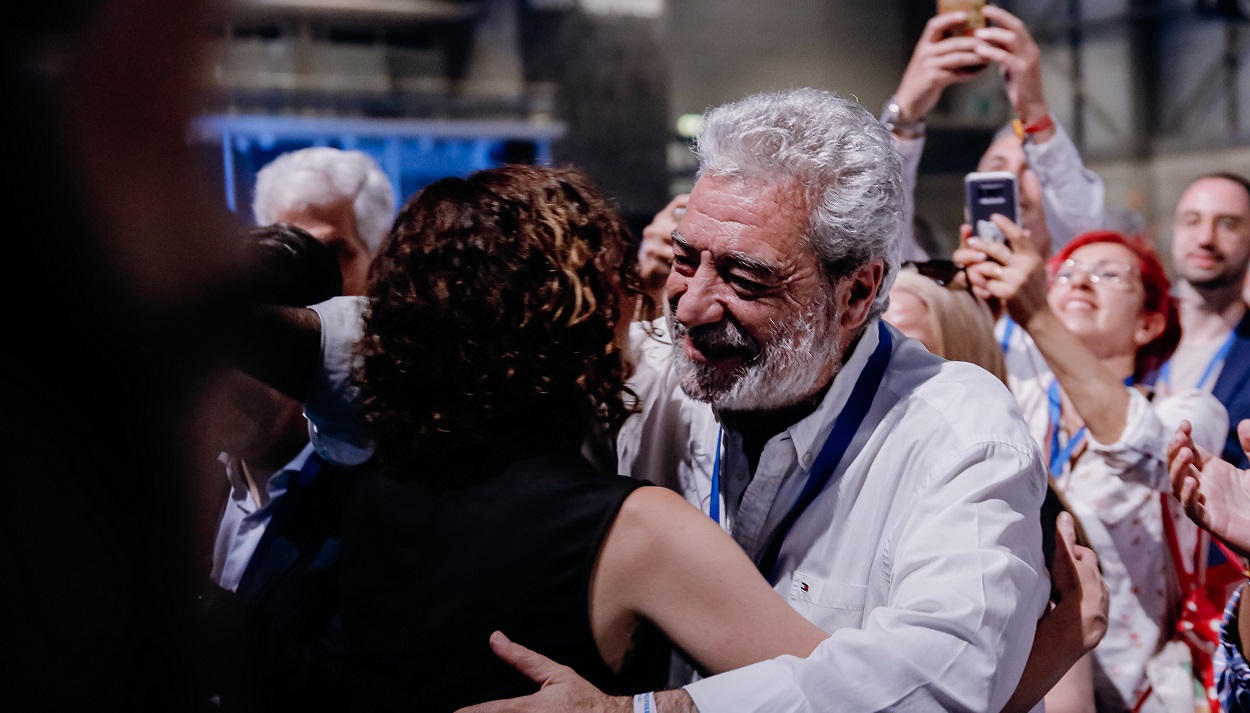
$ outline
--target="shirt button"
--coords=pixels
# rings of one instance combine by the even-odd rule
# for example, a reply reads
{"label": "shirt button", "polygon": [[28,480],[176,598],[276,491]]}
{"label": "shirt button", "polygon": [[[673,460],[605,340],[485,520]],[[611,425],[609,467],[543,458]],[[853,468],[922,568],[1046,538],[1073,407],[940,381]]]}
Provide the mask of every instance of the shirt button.
{"label": "shirt button", "polygon": [[804,454],[802,461],[805,467],[810,467],[813,461],[813,457],[811,452]]}

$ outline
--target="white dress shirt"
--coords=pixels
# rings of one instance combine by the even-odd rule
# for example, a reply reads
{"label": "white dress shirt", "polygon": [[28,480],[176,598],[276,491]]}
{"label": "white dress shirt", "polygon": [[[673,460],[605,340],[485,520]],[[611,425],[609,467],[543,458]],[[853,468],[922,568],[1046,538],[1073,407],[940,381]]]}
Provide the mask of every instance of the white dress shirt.
{"label": "white dress shirt", "polygon": [[[1044,144],[1024,143],[1024,152],[1029,166],[1038,178],[1043,192],[1043,208],[1053,251],[1057,251],[1081,233],[1103,228],[1105,224],[1105,184],[1099,176],[1085,167],[1075,145],[1060,125],[1056,123],[1056,134]],[[925,138],[903,139],[896,136],[895,142],[903,160],[904,206],[904,222],[902,246],[903,259],[922,261],[928,258],[915,241],[911,224],[915,213],[915,192],[920,162],[925,142]]]}
{"label": "white dress shirt", "polygon": [[232,591],[236,590],[272,515],[274,505],[287,491],[290,478],[301,471],[314,449],[311,442],[303,448],[298,455],[270,478],[266,484],[267,504],[260,508],[252,497],[238,461],[223,453],[218,459],[223,463],[230,486],[230,492],[220,520],[214,547],[211,577],[220,587]]}
{"label": "white dress shirt", "polygon": [[[1016,688],[1050,589],[1042,558],[1039,510],[1047,483],[1039,451],[1004,384],[977,366],[941,360],[892,328],[894,354],[867,417],[829,484],[796,523],[781,548],[776,591],[798,611],[831,635],[808,658],[782,657],[694,682],[685,688],[702,711],[998,711]],[[711,409],[684,396],[677,384],[670,346],[648,336],[636,324],[634,343],[638,369],[631,383],[643,410],[627,422],[618,439],[620,472],[674,488],[708,512],[711,475],[720,425]],[[874,320],[815,412],[766,443],[753,478],[738,434],[726,428],[722,467],[727,530],[755,558],[800,492],[808,471],[879,339]]]}

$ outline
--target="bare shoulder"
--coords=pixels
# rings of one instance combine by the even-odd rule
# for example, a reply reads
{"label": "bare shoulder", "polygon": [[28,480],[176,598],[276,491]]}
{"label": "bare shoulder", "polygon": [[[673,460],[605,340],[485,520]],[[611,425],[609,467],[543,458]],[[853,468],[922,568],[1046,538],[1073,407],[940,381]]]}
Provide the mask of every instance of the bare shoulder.
{"label": "bare shoulder", "polygon": [[631,493],[623,503],[613,528],[628,531],[641,536],[660,539],[672,536],[674,530],[700,525],[704,519],[710,524],[710,519],[678,494],[667,488],[656,486],[644,486]]}

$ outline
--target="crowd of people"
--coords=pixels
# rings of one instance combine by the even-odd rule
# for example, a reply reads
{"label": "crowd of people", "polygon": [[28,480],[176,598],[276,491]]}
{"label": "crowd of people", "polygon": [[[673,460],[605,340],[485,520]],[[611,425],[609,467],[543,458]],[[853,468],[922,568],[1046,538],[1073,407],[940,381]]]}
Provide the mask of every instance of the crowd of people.
{"label": "crowd of people", "polygon": [[[8,126],[45,134],[66,157],[23,189],[35,207],[50,205],[40,181],[74,197],[63,224],[78,250],[69,259],[41,244],[23,245],[61,318],[16,317],[33,350],[9,357],[18,381],[4,411],[14,468],[46,472],[2,518],[49,549],[14,557],[27,587],[5,609],[31,615],[10,634],[25,660],[9,673],[20,708],[221,711],[1010,711],[1250,712],[1246,559],[1250,552],[1250,326],[1250,178],[1217,170],[1194,178],[1174,209],[1171,279],[1151,240],[1107,229],[1104,188],[1046,104],[1036,44],[1019,18],[988,5],[990,26],[964,35],[962,12],[934,16],[880,116],[832,92],[808,88],[755,94],[707,110],[697,142],[698,179],[634,239],[605,194],[576,168],[512,164],[437,181],[402,201],[369,155],[320,146],[281,155],[257,174],[253,228],[240,230],[198,200],[184,171],[151,152],[174,143],[186,98],[166,92],[180,67],[161,68],[118,97],[105,88],[135,47],[106,39],[164,22],[171,47],[193,34],[197,1],[182,16],[115,14],[62,66],[7,65],[5,78],[31,116],[5,115]],[[1018,221],[994,215],[999,242],[965,224],[950,255],[913,231],[924,121],[946,88],[997,68],[1017,120],[994,135],[977,168],[1014,173],[1021,193]],[[91,140],[137,112],[163,131],[105,145]],[[48,686],[50,653],[84,676],[79,689]],[[77,370],[54,361],[86,343],[106,348],[98,362]],[[145,190],[163,209],[148,214],[118,196]],[[34,11],[22,20],[45,33],[64,26]],[[185,235],[180,251],[148,254],[172,234]],[[149,162],[110,160],[145,145]],[[118,111],[95,124],[89,105]],[[229,251],[205,247],[233,233]]]}

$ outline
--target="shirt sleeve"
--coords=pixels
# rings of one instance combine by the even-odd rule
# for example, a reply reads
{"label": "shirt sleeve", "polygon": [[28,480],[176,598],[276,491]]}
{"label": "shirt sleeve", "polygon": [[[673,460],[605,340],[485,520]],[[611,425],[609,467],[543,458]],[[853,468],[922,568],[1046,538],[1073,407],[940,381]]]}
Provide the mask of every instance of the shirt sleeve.
{"label": "shirt sleeve", "polygon": [[1250,666],[1242,654],[1239,633],[1239,622],[1238,613],[1242,590],[1238,589],[1226,606],[1219,632],[1219,646],[1214,657],[1214,670],[1216,687],[1222,710],[1226,713],[1250,713]]}
{"label": "shirt sleeve", "polygon": [[1211,453],[1219,453],[1224,443],[1224,438],[1230,426],[1228,413],[1224,406],[1211,394],[1197,389],[1190,389],[1156,399],[1155,411],[1164,429],[1165,443],[1171,439],[1179,427],[1182,420],[1187,420],[1191,425],[1191,435],[1196,445]]}
{"label": "shirt sleeve", "polygon": [[1089,436],[1089,450],[1101,459],[1109,470],[1122,480],[1141,484],[1153,490],[1168,490],[1168,483],[1166,469],[1166,447],[1170,438],[1150,401],[1138,389],[1128,388],[1130,396],[1124,428],[1119,439],[1106,445]]}
{"label": "shirt sleeve", "polygon": [[906,139],[895,136],[895,145],[901,155],[903,166],[902,178],[904,200],[902,225],[900,239],[902,261],[923,261],[929,259],[916,240],[914,233],[915,201],[915,192],[918,181],[918,171],[925,143],[924,137]]}
{"label": "shirt sleeve", "polygon": [[1039,511],[1046,477],[1038,454],[997,443],[966,450],[952,463],[940,465],[916,495],[914,507],[895,532],[888,547],[889,593],[886,604],[868,612],[862,627],[837,629],[807,658],[783,657],[697,681],[685,687],[701,711],[783,712],[854,711],[997,711],[1005,704],[1019,682],[1050,587],[1042,561]]}
{"label": "shirt sleeve", "polygon": [[1103,180],[1095,173],[1085,167],[1075,145],[1062,127],[1056,122],[1054,136],[1047,142],[1040,144],[1025,142],[1024,149],[1029,166],[1038,178],[1043,191],[1043,206],[1052,243],[1052,249],[1056,252],[1078,235],[1082,233],[1103,228],[1105,220],[1105,188]]}
{"label": "shirt sleeve", "polygon": [[641,479],[682,492],[688,492],[681,481],[679,463],[691,456],[695,440],[691,434],[696,425],[695,418],[703,407],[703,417],[710,417],[711,410],[686,398],[680,388],[678,375],[674,365],[672,341],[662,319],[652,323],[636,322],[631,326],[631,358],[635,369],[626,385],[637,411],[627,419],[616,436],[617,473]]}
{"label": "shirt sleeve", "polygon": [[320,367],[314,386],[304,404],[304,412],[309,421],[309,435],[317,453],[327,461],[344,466],[353,466],[367,461],[374,452],[373,440],[356,404],[358,389],[353,380],[358,361],[353,348],[363,334],[362,316],[367,305],[365,297],[337,297],[310,307],[319,315],[321,323],[321,344]]}

